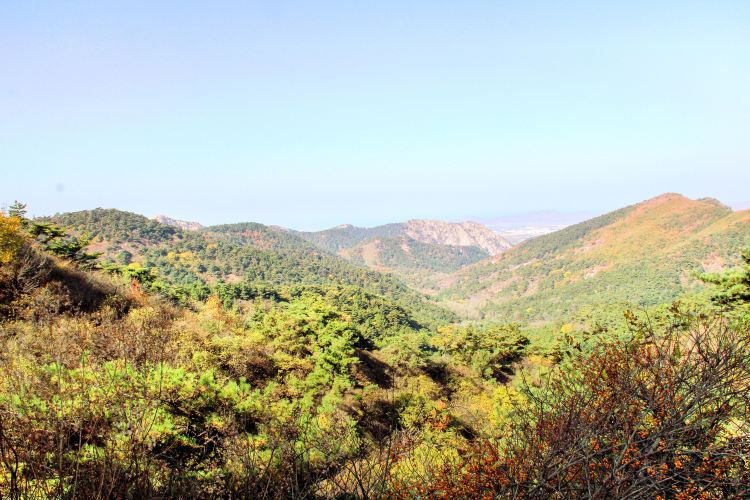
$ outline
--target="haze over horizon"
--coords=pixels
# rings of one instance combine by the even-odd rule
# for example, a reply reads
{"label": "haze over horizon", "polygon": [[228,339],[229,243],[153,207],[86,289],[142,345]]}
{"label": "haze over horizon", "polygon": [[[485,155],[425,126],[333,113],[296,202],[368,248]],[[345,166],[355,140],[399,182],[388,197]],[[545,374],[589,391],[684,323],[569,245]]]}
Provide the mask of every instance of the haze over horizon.
{"label": "haze over horizon", "polygon": [[750,4],[740,1],[632,3],[618,7],[590,2],[562,5],[551,2],[513,5],[474,1],[460,4],[382,2],[375,5],[280,3],[131,3],[127,5],[30,3],[0,4],[0,72],[0,204],[22,199],[34,215],[106,207],[213,224],[248,220],[310,231],[347,223],[370,226],[409,219],[477,220],[538,211],[603,213],[671,191],[693,198],[712,197],[736,208],[748,208],[750,85]]}

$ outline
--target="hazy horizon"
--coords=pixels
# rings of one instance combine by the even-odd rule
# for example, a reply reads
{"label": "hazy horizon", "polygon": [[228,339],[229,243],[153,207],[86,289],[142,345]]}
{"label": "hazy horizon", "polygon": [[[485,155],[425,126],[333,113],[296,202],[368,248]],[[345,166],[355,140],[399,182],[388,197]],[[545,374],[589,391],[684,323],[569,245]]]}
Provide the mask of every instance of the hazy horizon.
{"label": "hazy horizon", "polygon": [[[411,220],[439,220],[456,223],[465,222],[477,222],[499,233],[510,232],[519,229],[525,229],[535,226],[545,227],[550,230],[555,230],[584,221],[623,207],[619,206],[606,211],[588,211],[564,212],[551,209],[545,209],[522,212],[506,212],[490,215],[470,216],[454,218],[439,218],[429,217],[420,219],[413,217],[408,217],[365,225],[355,224],[345,221],[328,226],[317,226],[302,228],[282,225],[269,221],[264,222],[252,219],[234,220],[221,220],[217,222],[205,223],[201,218],[187,219],[164,211],[152,214],[132,211],[148,218],[153,219],[159,216],[165,216],[178,221],[189,222],[196,222],[204,226],[250,222],[258,222],[270,226],[275,226],[298,231],[322,231],[344,225],[350,225],[358,227],[374,227],[388,224],[405,222]],[[27,206],[29,217],[45,217],[65,212],[36,213],[31,206]],[[735,211],[741,211],[750,209],[750,202],[726,206]],[[120,207],[101,206],[84,208],[80,210],[92,210],[98,208],[124,210]],[[0,208],[4,210],[13,202],[3,200],[0,204]],[[630,205],[647,200],[634,200]]]}
{"label": "hazy horizon", "polygon": [[592,2],[513,4],[475,1],[455,4],[381,2],[376,5],[267,3],[130,3],[126,5],[34,3],[0,4],[0,169],[0,204],[22,199],[34,215],[107,207],[210,224],[247,220],[312,231],[346,223],[369,226],[410,219],[472,220],[539,211],[603,213],[670,191],[693,198],[712,197],[734,207],[749,207],[750,67],[750,3],[632,2],[619,7]]}

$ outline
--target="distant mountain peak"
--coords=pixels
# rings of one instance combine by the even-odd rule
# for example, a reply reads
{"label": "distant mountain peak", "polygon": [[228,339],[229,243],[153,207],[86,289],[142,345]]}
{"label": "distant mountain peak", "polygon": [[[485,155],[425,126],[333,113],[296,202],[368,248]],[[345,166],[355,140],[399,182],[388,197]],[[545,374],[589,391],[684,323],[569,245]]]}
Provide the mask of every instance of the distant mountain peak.
{"label": "distant mountain peak", "polygon": [[673,193],[665,193],[638,203],[635,207],[640,210],[647,210],[654,209],[670,211],[699,210],[704,210],[713,211],[718,209],[728,213],[732,211],[730,207],[719,201],[713,198],[707,197],[696,199],[692,199],[678,193]]}
{"label": "distant mountain peak", "polygon": [[667,192],[656,196],[646,201],[665,201],[681,199],[681,200],[685,200],[690,199],[685,196],[679,193],[673,192]]}
{"label": "distant mountain peak", "polygon": [[197,222],[174,219],[162,214],[160,214],[153,217],[152,219],[162,224],[168,225],[174,227],[184,230],[191,231],[196,231],[201,229],[205,226]]}

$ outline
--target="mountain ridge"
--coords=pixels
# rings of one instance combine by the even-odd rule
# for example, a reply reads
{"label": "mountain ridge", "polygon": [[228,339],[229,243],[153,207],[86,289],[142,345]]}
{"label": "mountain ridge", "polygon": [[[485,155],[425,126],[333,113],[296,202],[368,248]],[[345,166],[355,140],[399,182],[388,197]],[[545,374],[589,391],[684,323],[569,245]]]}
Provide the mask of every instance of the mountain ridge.
{"label": "mountain ridge", "polygon": [[406,221],[367,228],[344,224],[322,231],[308,232],[290,231],[317,247],[373,270],[395,274],[413,288],[425,293],[433,293],[435,289],[434,280],[438,277],[505,251],[513,245],[507,240],[480,223],[470,221],[460,222],[449,222],[434,220],[411,219]]}
{"label": "mountain ridge", "polygon": [[625,302],[647,306],[664,302],[700,289],[696,274],[723,270],[732,265],[750,233],[750,210],[735,211],[714,198],[690,199],[676,193],[666,193],[530,240],[492,255],[476,244],[480,238],[470,232],[474,229],[485,235],[481,224],[415,220],[370,228],[342,225],[321,232],[307,233],[255,223],[217,225],[189,231],[125,212],[101,209],[57,215],[51,219],[94,237],[91,248],[121,262],[143,261],[176,282],[260,280],[278,284],[300,283],[309,284],[340,283],[364,288],[375,293],[393,294],[419,304],[416,294],[427,294],[439,305],[466,317],[500,318],[511,321],[550,321],[592,305]]}
{"label": "mountain ridge", "polygon": [[[750,234],[750,210],[735,212],[719,201],[709,198],[692,200],[676,193],[664,194],[543,236],[528,240],[506,252],[471,265],[443,278],[438,284],[439,296],[445,305],[463,313],[509,319],[549,321],[591,304],[621,302],[649,305],[676,299],[680,294],[700,288],[694,275],[701,272],[725,268],[733,262]],[[638,279],[639,287],[631,286]]]}
{"label": "mountain ridge", "polygon": [[360,227],[349,224],[343,224],[321,231],[299,231],[289,230],[315,244],[335,253],[344,248],[348,248],[367,240],[378,238],[395,237],[405,235],[419,242],[455,246],[476,246],[491,255],[503,252],[513,245],[507,240],[482,224],[473,221],[451,222],[427,219],[411,219],[404,222],[387,224],[371,227]]}
{"label": "mountain ridge", "polygon": [[126,265],[134,264],[154,272],[168,284],[200,288],[207,284],[224,283],[232,284],[253,283],[275,286],[335,286],[360,288],[364,291],[385,297],[407,307],[425,322],[441,318],[452,318],[453,314],[429,303],[421,293],[410,288],[397,277],[367,269],[321,249],[293,234],[258,223],[246,223],[211,226],[195,231],[188,231],[164,224],[135,213],[102,208],[91,210],[60,214],[44,219],[91,238],[91,249],[102,254],[103,261]]}

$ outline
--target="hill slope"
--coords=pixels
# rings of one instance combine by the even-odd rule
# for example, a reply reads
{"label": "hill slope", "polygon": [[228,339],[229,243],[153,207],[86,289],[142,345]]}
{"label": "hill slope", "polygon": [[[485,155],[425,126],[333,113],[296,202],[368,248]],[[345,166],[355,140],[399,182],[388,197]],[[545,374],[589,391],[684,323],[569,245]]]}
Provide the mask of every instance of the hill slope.
{"label": "hill slope", "polygon": [[483,225],[473,222],[452,223],[428,220],[412,220],[405,222],[366,228],[344,225],[318,232],[293,232],[320,248],[341,256],[351,261],[374,270],[395,274],[412,287],[428,293],[433,293],[437,290],[436,281],[461,268],[502,252],[513,246],[508,241]]}
{"label": "hill slope", "polygon": [[293,232],[298,236],[321,248],[367,268],[396,275],[413,288],[433,295],[438,289],[437,282],[448,274],[506,250],[512,246],[508,241],[483,225],[473,222],[452,223],[432,220],[410,220],[403,223],[395,223],[369,228],[344,225],[318,232]]}
{"label": "hill slope", "polygon": [[186,231],[154,221],[140,215],[112,209],[96,209],[87,211],[55,215],[51,220],[80,234],[88,234],[92,239],[91,249],[103,253],[103,259],[126,264],[136,262],[144,267],[155,270],[162,279],[172,284],[199,286],[220,281],[229,283],[248,282],[260,282],[272,285],[298,285],[349,286],[386,297],[413,310],[422,320],[453,318],[450,313],[427,303],[424,297],[410,289],[394,277],[360,267],[320,249],[291,233],[254,223],[249,223],[215,226],[193,231]]}
{"label": "hill slope", "polygon": [[338,253],[347,259],[376,270],[409,272],[416,269],[422,269],[434,272],[451,272],[488,257],[487,253],[475,246],[444,245],[425,243],[406,236],[402,237],[375,239],[367,241],[350,248],[343,249]]}
{"label": "hill slope", "polygon": [[676,299],[682,293],[695,289],[698,285],[694,273],[721,269],[732,263],[750,234],[750,211],[735,212],[713,199],[691,200],[680,195],[669,193],[528,241],[500,255],[464,269],[442,281],[441,299],[455,309],[486,316],[518,320],[552,320],[589,305],[623,302],[650,305]]}
{"label": "hill slope", "polygon": [[[479,351],[483,364],[474,369],[464,357],[452,362],[450,347],[431,343],[432,331],[399,305],[351,286],[274,286],[271,294],[222,297],[218,284],[214,295],[182,304],[151,293],[144,282],[116,271],[80,268],[73,257],[49,242],[65,243],[71,236],[45,223],[0,215],[0,457],[0,497],[18,498],[350,498],[348,480],[334,491],[329,484],[349,464],[356,464],[390,447],[407,421],[413,435],[424,427],[433,437],[438,423],[450,421],[451,429],[440,428],[447,438],[455,432],[474,436],[487,427],[495,411],[492,403],[467,411],[462,403],[468,398],[489,398],[497,382],[493,372],[506,373],[522,356],[528,341],[514,329],[481,330],[482,338],[498,340],[490,357]],[[54,219],[89,232],[106,254],[134,248],[144,261],[176,247],[194,253],[191,262],[209,262],[209,251],[229,247],[246,257],[261,244],[281,259],[295,257],[283,251],[313,246],[258,224],[226,226],[197,235],[182,233],[134,214],[109,209],[59,215]],[[339,263],[348,273],[355,273],[355,266],[325,252],[320,258]],[[189,262],[177,253],[172,265]],[[431,359],[439,351],[439,366]],[[451,417],[443,416],[450,404]]]}

